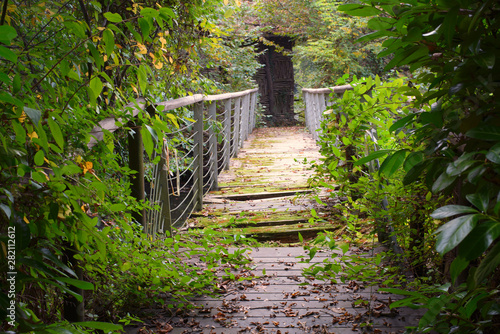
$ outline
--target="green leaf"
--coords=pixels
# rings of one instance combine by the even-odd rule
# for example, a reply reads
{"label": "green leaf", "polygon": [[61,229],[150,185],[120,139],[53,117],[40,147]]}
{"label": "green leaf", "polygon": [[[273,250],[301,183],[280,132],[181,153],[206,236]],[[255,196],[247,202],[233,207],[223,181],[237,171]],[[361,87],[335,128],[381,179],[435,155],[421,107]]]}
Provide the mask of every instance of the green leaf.
{"label": "green leaf", "polygon": [[58,124],[54,121],[52,117],[48,117],[47,121],[53,137],[57,144],[61,149],[62,151],[64,148],[64,138],[60,128]]}
{"label": "green leaf", "polygon": [[416,117],[416,114],[412,114],[402,118],[395,122],[393,124],[389,129],[390,132],[398,131],[399,130],[407,125],[412,119]]}
{"label": "green leaf", "polygon": [[10,220],[11,216],[11,211],[10,207],[2,203],[0,203],[0,207],[2,210],[6,215],[9,220]]}
{"label": "green leaf", "polygon": [[97,98],[101,93],[103,88],[103,85],[99,77],[96,76],[91,80],[89,85],[93,92],[95,97]]}
{"label": "green leaf", "polygon": [[13,127],[16,137],[16,142],[20,145],[24,146],[24,145],[26,141],[26,131],[23,126],[19,122],[15,121],[11,123]]}
{"label": "green leaf", "polygon": [[476,259],[482,255],[490,246],[496,239],[500,237],[500,223],[493,221],[486,221],[478,224],[471,232],[462,242],[460,246],[459,251],[460,256],[469,261]]}
{"label": "green leaf", "polygon": [[121,212],[126,210],[127,206],[125,204],[121,203],[118,203],[110,205],[109,210],[112,212]]}
{"label": "green leaf", "polygon": [[140,65],[137,72],[139,85],[142,93],[145,94],[146,94],[146,90],[148,82],[147,78],[147,74],[146,70],[145,65]]}
{"label": "green leaf", "polygon": [[107,332],[114,331],[123,331],[123,326],[110,323],[102,322],[86,321],[88,322],[77,322],[73,323],[74,325],[81,326],[86,328],[90,328],[100,330]]}
{"label": "green leaf", "polygon": [[432,189],[433,193],[436,193],[447,188],[449,186],[454,183],[454,182],[457,178],[457,176],[452,176],[448,175],[445,170],[439,177],[438,177],[432,186]]}
{"label": "green leaf", "polygon": [[403,183],[404,185],[408,185],[416,181],[422,175],[424,171],[427,167],[427,161],[424,160],[419,163],[415,165],[408,171],[403,179]]}
{"label": "green leaf", "polygon": [[375,7],[357,4],[346,4],[338,6],[337,10],[345,12],[350,15],[357,16],[373,16],[378,15],[382,12],[381,11]]}
{"label": "green leaf", "polygon": [[143,18],[139,18],[138,21],[141,31],[143,37],[145,40],[148,36],[151,30],[151,26],[148,19]]}
{"label": "green leaf", "polygon": [[140,132],[142,136],[144,146],[145,150],[149,157],[151,157],[154,147],[154,142],[153,144],[152,136],[147,127],[141,127]]}
{"label": "green leaf", "polygon": [[452,280],[452,282],[455,282],[460,273],[467,268],[470,262],[462,257],[458,256],[453,261],[450,267],[450,273]]}
{"label": "green leaf", "polygon": [[[354,163],[354,166],[359,166],[371,161],[377,159],[390,153],[394,151],[392,150],[381,150],[370,153],[368,156],[366,156],[360,159]],[[336,156],[339,157],[339,155]]]}
{"label": "green leaf", "polygon": [[122,267],[121,268],[122,271],[126,271],[131,268],[132,264],[131,263],[127,261],[128,262],[123,263]]}
{"label": "green leaf", "polygon": [[432,298],[428,300],[426,304],[427,310],[427,311],[420,320],[419,323],[419,328],[424,328],[433,323],[447,302],[446,298],[441,298],[447,296],[445,295],[440,295],[442,296]]}
{"label": "green leaf", "polygon": [[383,174],[387,176],[387,177],[391,177],[399,168],[403,163],[405,160],[406,154],[408,150],[406,149],[401,149],[403,150],[396,151],[396,152],[385,159],[382,164],[379,171],[379,174]]}
{"label": "green leaf", "polygon": [[3,46],[0,46],[0,57],[1,57],[7,60],[15,63],[17,60],[17,56],[14,52],[7,48]]}
{"label": "green leaf", "polygon": [[140,13],[142,16],[146,17],[155,18],[159,16],[159,12],[153,8],[143,8]]}
{"label": "green leaf", "polygon": [[432,218],[437,219],[442,219],[457,215],[468,213],[478,213],[478,211],[472,207],[459,205],[449,205],[438,208],[431,215]]}
{"label": "green leaf", "polygon": [[123,20],[120,14],[116,13],[115,13],[108,12],[103,14],[106,19],[111,22],[116,23],[121,22]]}
{"label": "green leaf", "polygon": [[39,110],[26,107],[23,108],[25,109],[23,109],[26,114],[31,120],[35,126],[38,126],[38,124],[41,118],[41,111]]}
{"label": "green leaf", "polygon": [[489,197],[487,193],[485,192],[480,192],[478,193],[470,194],[466,195],[467,200],[477,208],[484,213],[487,212],[489,203]]}
{"label": "green leaf", "polygon": [[46,260],[47,259],[51,261],[68,274],[76,278],[77,276],[75,272],[60,260],[48,249],[47,248],[43,248],[39,250],[41,251],[40,252]]}
{"label": "green leaf", "polygon": [[37,166],[42,166],[44,164],[44,160],[45,156],[43,150],[40,149],[35,155],[34,157],[34,161]]}
{"label": "green leaf", "polygon": [[500,164],[500,143],[498,143],[491,147],[491,148],[486,155],[486,158],[492,162],[496,164]]}
{"label": "green leaf", "polygon": [[110,29],[105,29],[103,32],[103,40],[105,44],[106,55],[108,55],[109,56],[113,51],[115,47],[115,41],[113,33]]}
{"label": "green leaf", "polygon": [[474,280],[477,285],[481,284],[490,274],[497,269],[500,264],[500,243],[497,243],[487,254],[485,258],[481,262],[479,266],[474,274]]}
{"label": "green leaf", "polygon": [[298,232],[298,236],[300,243],[303,243],[303,237],[300,232]]}
{"label": "green leaf", "polygon": [[62,167],[61,173],[64,175],[72,175],[77,174],[82,172],[82,170],[78,165],[72,164],[67,164]]}
{"label": "green leaf", "polygon": [[440,254],[444,254],[448,252],[453,249],[460,244],[465,237],[471,232],[476,225],[478,220],[482,217],[478,214],[472,214],[470,215],[462,216],[454,219],[447,223],[441,226],[435,233],[438,234],[436,242],[436,249]]}
{"label": "green leaf", "polygon": [[8,25],[1,25],[0,28],[0,42],[1,42],[7,45],[10,45],[12,40],[18,36],[17,31],[12,27]]}
{"label": "green leaf", "polygon": [[470,130],[466,133],[466,136],[486,141],[499,141],[500,139],[500,127],[491,125],[482,125]]}
{"label": "green leaf", "polygon": [[424,154],[421,152],[411,152],[406,158],[404,162],[403,167],[406,172],[410,171],[413,167],[420,163],[424,160]]}

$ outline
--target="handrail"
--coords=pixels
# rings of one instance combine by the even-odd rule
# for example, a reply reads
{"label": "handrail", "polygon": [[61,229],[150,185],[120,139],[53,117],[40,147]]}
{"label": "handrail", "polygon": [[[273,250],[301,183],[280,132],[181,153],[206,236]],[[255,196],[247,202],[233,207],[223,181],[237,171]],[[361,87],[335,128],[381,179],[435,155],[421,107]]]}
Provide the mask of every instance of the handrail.
{"label": "handrail", "polygon": [[[205,95],[197,94],[154,104],[153,107],[163,106],[162,112],[156,112],[161,118],[164,112],[183,107],[191,108],[194,121],[182,129],[174,129],[176,135],[183,133],[192,140],[184,141],[182,147],[176,146],[167,139],[164,143],[157,143],[162,153],[160,163],[155,166],[148,159],[144,152],[139,124],[134,127],[135,132],[133,136],[129,135],[129,167],[136,172],[131,178],[133,196],[139,201],[144,201],[148,192],[148,199],[152,206],[158,205],[160,210],[145,210],[134,215],[134,219],[141,223],[145,232],[153,236],[172,233],[172,227],[180,228],[191,213],[195,210],[202,210],[203,196],[207,191],[218,189],[218,171],[229,169],[229,160],[238,154],[239,149],[255,127],[257,88],[238,92],[215,95]],[[104,138],[104,131],[114,132],[119,129],[122,118],[108,117],[97,124],[90,133],[91,139],[87,146],[91,148]],[[146,100],[139,99],[128,104],[124,108],[131,108],[132,115],[136,116],[146,108]],[[179,162],[188,161],[192,158],[192,162],[188,163],[185,171],[179,172]],[[145,170],[150,170],[153,179],[145,186]],[[191,171],[183,187],[178,186],[181,176],[185,179],[186,170]],[[221,125],[223,130],[216,132],[214,128],[215,123]],[[222,141],[218,150],[217,136]],[[178,150],[188,154],[177,154]],[[211,124],[207,128],[204,124]],[[171,187],[175,183],[178,187]]]}
{"label": "handrail", "polygon": [[321,122],[323,119],[323,113],[326,109],[326,107],[330,105],[331,101],[327,99],[327,95],[334,97],[336,97],[348,90],[352,90],[354,88],[350,85],[343,85],[327,88],[312,89],[310,88],[303,88],[302,91],[305,104],[305,115],[306,127],[313,136],[316,141],[320,138],[318,132],[321,126]]}

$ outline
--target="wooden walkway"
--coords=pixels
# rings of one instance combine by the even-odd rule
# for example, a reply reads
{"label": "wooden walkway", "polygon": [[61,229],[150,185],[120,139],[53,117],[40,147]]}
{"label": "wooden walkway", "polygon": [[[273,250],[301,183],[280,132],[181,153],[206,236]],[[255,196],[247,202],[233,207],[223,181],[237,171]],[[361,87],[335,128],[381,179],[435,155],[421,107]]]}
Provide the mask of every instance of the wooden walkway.
{"label": "wooden walkway", "polygon": [[[327,282],[307,279],[302,276],[302,269],[311,264],[300,263],[300,256],[307,255],[302,247],[263,247],[251,249],[246,254],[254,260],[251,269],[231,269],[234,275],[245,279],[239,282],[225,281],[221,278],[220,286],[226,292],[219,298],[198,297],[191,301],[198,307],[189,312],[153,322],[144,333],[279,333],[402,333],[407,325],[415,325],[419,315],[413,310],[390,310],[389,305],[397,296],[377,292],[377,287],[369,287],[369,282]],[[189,222],[189,227],[196,228],[215,224],[228,233],[243,233],[266,240],[263,236],[280,240],[285,244],[296,240],[298,230],[305,235],[309,232],[339,227],[337,223],[325,216],[322,223],[309,223],[310,209],[316,207],[319,215],[323,214],[312,199],[306,197],[297,199],[294,192],[308,190],[307,180],[312,173],[302,161],[319,159],[318,148],[310,135],[302,128],[266,128],[254,131],[236,159],[231,161],[231,169],[219,178],[221,189],[206,196],[205,210]],[[332,252],[328,250],[317,254],[313,261],[318,262],[331,258]],[[244,220],[243,226],[225,227],[232,217]],[[350,248],[349,253],[360,253],[368,249]]]}

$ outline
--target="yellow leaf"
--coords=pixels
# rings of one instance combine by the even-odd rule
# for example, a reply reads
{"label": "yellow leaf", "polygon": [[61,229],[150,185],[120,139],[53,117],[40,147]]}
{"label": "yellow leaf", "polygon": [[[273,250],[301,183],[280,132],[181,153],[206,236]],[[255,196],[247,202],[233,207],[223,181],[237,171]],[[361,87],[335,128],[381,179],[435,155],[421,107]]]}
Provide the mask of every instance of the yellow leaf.
{"label": "yellow leaf", "polygon": [[163,67],[163,63],[159,61],[155,61],[154,64],[155,68],[157,69],[161,69]]}
{"label": "yellow leaf", "polygon": [[147,48],[145,47],[146,46],[140,43],[138,43],[137,46],[139,49],[139,53],[142,54],[147,54]]}
{"label": "yellow leaf", "polygon": [[224,5],[228,5],[229,0],[228,2],[228,0],[224,0]]}
{"label": "yellow leaf", "polygon": [[23,110],[22,113],[22,114],[19,118],[19,122],[22,123],[24,122],[27,116]]}
{"label": "yellow leaf", "polygon": [[28,132],[28,137],[31,139],[35,138],[39,138],[38,137],[37,133],[33,131],[30,135]]}
{"label": "yellow leaf", "polygon": [[75,162],[77,163],[81,163],[83,160],[81,156],[82,155],[78,155],[77,157],[76,155]]}
{"label": "yellow leaf", "polygon": [[137,287],[138,291],[141,291],[143,289],[139,286]]}
{"label": "yellow leaf", "polygon": [[26,224],[29,224],[30,222],[25,215],[23,219]]}

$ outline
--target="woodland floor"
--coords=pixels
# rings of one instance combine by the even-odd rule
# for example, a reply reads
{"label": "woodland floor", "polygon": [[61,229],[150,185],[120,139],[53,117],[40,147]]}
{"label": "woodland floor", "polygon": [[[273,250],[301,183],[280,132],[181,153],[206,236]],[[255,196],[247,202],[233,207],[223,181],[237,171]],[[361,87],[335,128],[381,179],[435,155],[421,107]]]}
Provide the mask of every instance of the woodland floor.
{"label": "woodland floor", "polygon": [[[156,315],[142,327],[128,328],[128,333],[343,333],[403,333],[406,326],[416,325],[422,313],[407,309],[389,309],[389,303],[402,297],[377,291],[378,287],[374,283],[357,280],[348,280],[342,283],[338,278],[322,281],[304,277],[301,270],[313,264],[302,263],[300,257],[309,255],[302,246],[297,246],[298,232],[307,240],[322,230],[341,231],[345,228],[330,210],[323,210],[309,194],[311,190],[307,181],[313,172],[303,161],[319,160],[318,147],[305,129],[297,127],[256,129],[240,151],[237,158],[232,158],[230,170],[221,174],[219,178],[220,189],[207,195],[204,200],[204,210],[195,214],[187,224],[187,228],[203,228],[209,226],[229,235],[239,233],[266,242],[273,247],[250,248],[245,254],[253,260],[251,268],[226,267],[225,275],[229,273],[244,280],[238,281],[226,280],[221,270],[219,287],[223,292],[219,298],[199,296],[191,300],[196,307],[191,311],[173,315],[151,310]],[[378,250],[370,243],[352,246],[347,254],[358,254],[364,257],[373,256]],[[317,253],[312,262],[321,262],[336,255],[330,250],[325,250]],[[318,197],[326,196],[330,188],[317,193]],[[316,219],[310,219],[313,207],[317,213]]]}

